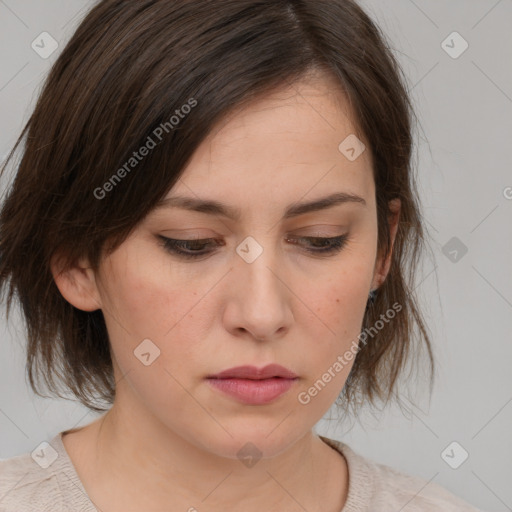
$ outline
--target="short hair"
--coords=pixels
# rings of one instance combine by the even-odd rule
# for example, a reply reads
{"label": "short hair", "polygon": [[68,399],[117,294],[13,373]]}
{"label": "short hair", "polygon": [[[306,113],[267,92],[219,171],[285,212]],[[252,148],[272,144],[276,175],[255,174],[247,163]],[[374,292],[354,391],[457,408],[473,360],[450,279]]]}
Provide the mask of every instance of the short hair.
{"label": "short hair", "polygon": [[[414,114],[402,70],[382,32],[354,0],[101,0],[88,12],[50,70],[32,114],[2,168],[3,173],[21,142],[26,143],[0,214],[0,291],[7,291],[7,320],[14,295],[19,298],[27,331],[26,370],[32,390],[41,397],[40,378],[54,395],[64,398],[61,385],[90,410],[101,412],[114,403],[115,387],[109,339],[102,311],[85,312],[65,301],[52,276],[50,262],[54,253],[62,254],[66,270],[85,255],[96,271],[103,256],[117,248],[178,180],[198,146],[229,113],[288,84],[293,85],[316,69],[334,78],[355,112],[357,127],[372,156],[376,193],[379,255],[390,254],[389,200],[400,198],[401,210],[389,275],[379,289],[375,302],[367,307],[364,317],[364,330],[383,324],[358,351],[337,405],[355,410],[365,402],[391,401],[399,378],[412,355],[426,348],[429,357],[431,386],[434,366],[431,344],[413,286],[418,260],[426,244],[412,164]],[[160,133],[161,139],[145,158],[127,167],[134,151],[155,140]],[[392,321],[381,321],[392,304],[398,304]]]}

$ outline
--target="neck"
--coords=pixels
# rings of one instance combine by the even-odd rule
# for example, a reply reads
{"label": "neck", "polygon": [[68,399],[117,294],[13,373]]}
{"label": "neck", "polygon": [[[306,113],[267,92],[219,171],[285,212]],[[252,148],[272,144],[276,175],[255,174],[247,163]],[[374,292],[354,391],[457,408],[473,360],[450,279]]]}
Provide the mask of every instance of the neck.
{"label": "neck", "polygon": [[208,447],[190,441],[167,428],[150,415],[147,410],[138,411],[117,403],[103,417],[81,430],[81,438],[77,448],[75,465],[86,490],[97,508],[110,512],[138,510],[203,510],[216,511],[240,508],[247,512],[266,510],[298,510],[340,512],[346,497],[348,485],[348,474],[344,458],[310,431],[275,456],[244,463],[237,458],[223,457],[209,451]]}

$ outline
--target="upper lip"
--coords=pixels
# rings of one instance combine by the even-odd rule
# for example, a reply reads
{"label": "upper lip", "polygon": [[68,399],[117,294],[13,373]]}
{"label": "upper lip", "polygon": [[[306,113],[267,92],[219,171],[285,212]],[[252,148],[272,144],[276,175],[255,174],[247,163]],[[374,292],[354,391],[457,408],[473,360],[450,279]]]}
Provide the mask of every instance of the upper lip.
{"label": "upper lip", "polygon": [[233,378],[251,379],[258,380],[278,377],[292,379],[297,378],[297,375],[293,372],[282,366],[277,364],[270,364],[262,368],[247,365],[230,368],[214,375],[211,375],[207,378],[216,378],[220,379]]}

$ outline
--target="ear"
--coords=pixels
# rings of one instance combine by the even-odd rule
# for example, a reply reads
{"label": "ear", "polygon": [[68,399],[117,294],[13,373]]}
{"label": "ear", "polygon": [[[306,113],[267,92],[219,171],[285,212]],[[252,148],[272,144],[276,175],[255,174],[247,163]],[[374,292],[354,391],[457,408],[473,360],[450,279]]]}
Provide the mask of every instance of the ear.
{"label": "ear", "polygon": [[80,259],[72,268],[63,271],[63,259],[58,255],[54,255],[51,259],[51,271],[55,282],[62,296],[72,305],[78,309],[85,311],[94,311],[101,308],[101,302],[96,283],[94,272],[85,258]]}
{"label": "ear", "polygon": [[389,201],[389,208],[388,221],[390,230],[391,246],[389,253],[390,254],[379,257],[376,262],[372,284],[372,290],[379,288],[384,282],[389,272],[391,264],[394,244],[398,227],[401,206],[401,202],[399,198]]}

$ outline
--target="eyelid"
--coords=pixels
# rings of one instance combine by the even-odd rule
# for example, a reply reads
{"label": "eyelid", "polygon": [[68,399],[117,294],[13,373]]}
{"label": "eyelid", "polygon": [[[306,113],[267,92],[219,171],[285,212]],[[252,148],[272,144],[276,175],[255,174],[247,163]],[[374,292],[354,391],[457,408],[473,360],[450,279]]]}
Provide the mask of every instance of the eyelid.
{"label": "eyelid", "polygon": [[[180,259],[194,261],[194,260],[201,261],[216,253],[216,248],[225,244],[213,238],[177,239],[172,239],[159,235],[160,245],[168,252]],[[312,257],[327,257],[334,256],[340,253],[350,241],[351,237],[349,231],[341,235],[332,237],[316,236],[287,236],[286,241],[298,246]],[[188,250],[178,247],[182,244],[199,241],[201,245],[206,246],[213,243],[214,249],[199,251]],[[313,242],[310,247],[304,247],[295,241],[312,240],[329,243],[326,247],[315,247]]]}
{"label": "eyelid", "polygon": [[[291,234],[298,236],[305,236],[330,237],[339,236],[348,230],[348,226],[339,224],[319,224],[315,225],[305,226],[287,230],[285,234],[287,236]],[[184,238],[189,236],[194,239],[199,239],[218,238],[220,235],[207,228],[196,228],[201,231],[201,235],[194,232],[194,228],[187,229],[170,229],[162,232],[163,236],[173,238],[183,237]],[[200,230],[208,231],[210,234],[205,234]],[[328,231],[332,229],[332,233]]]}
{"label": "eyelid", "polygon": [[331,238],[341,236],[349,230],[347,228],[343,229],[337,226],[336,225],[336,229],[329,230],[324,228],[315,228],[317,229],[303,228],[287,232],[285,236],[310,237],[316,237]]}
{"label": "eyelid", "polygon": [[181,237],[183,239],[189,237],[192,239],[200,239],[215,238],[219,236],[210,230],[206,230],[210,234],[206,234],[201,231],[199,235],[198,233],[193,231],[193,229],[175,229],[162,232],[162,236],[167,237],[172,239]]}

